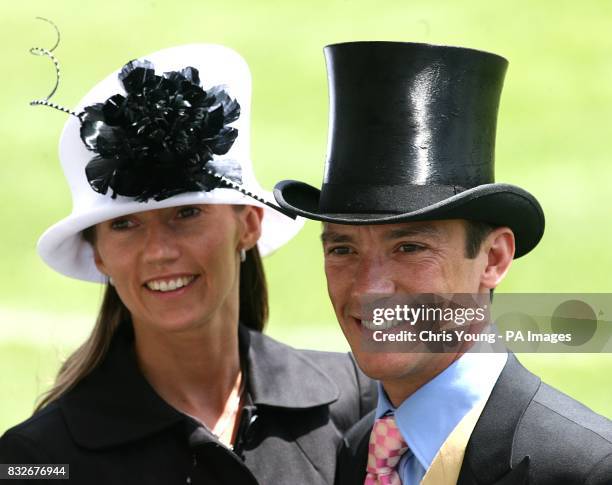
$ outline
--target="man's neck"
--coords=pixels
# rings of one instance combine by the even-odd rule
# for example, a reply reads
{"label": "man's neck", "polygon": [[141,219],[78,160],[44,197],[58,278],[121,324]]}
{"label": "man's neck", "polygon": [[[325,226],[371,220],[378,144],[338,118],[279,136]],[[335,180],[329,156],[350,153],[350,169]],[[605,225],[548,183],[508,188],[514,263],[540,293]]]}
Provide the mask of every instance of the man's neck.
{"label": "man's neck", "polygon": [[449,353],[435,355],[440,358],[434,359],[427,365],[423,371],[412,373],[396,378],[381,379],[381,383],[392,405],[397,408],[407,399],[419,389],[437,376],[463,355],[463,353],[457,353],[455,354]]}

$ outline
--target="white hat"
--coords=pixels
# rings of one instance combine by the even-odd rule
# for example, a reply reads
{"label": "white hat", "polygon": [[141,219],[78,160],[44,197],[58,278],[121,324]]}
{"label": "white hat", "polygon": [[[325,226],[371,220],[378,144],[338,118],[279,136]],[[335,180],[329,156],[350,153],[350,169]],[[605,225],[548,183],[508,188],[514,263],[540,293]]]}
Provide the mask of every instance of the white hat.
{"label": "white hat", "polygon": [[[257,246],[263,256],[269,254],[290,240],[302,227],[303,219],[293,220],[270,207],[273,196],[261,188],[254,175],[250,155],[250,114],[251,80],[248,65],[238,53],[224,46],[207,44],[191,44],[162,50],[141,58],[153,63],[157,75],[171,71],[180,71],[189,66],[198,69],[202,88],[208,92],[215,86],[222,86],[224,91],[240,105],[240,116],[229,125],[239,133],[228,152],[222,155],[215,155],[206,166],[222,173],[229,165],[232,173],[226,172],[225,182],[233,181],[236,170],[240,172],[241,183],[231,185],[255,197],[250,197],[233,188],[217,188],[206,190],[185,192],[158,200],[151,198],[141,203],[133,197],[112,194],[113,188],[104,194],[92,188],[84,169],[97,154],[87,148],[81,137],[82,119],[72,115],[65,125],[59,144],[59,156],[72,194],[73,208],[71,214],[48,229],[39,239],[38,251],[42,259],[53,269],[67,276],[95,282],[104,282],[108,279],[95,266],[92,248],[82,237],[81,231],[98,223],[127,214],[182,205],[201,204],[244,204],[264,207],[262,234]],[[119,70],[110,75],[88,92],[75,111],[80,114],[85,107],[105,102],[112,96],[126,92],[118,76]]]}

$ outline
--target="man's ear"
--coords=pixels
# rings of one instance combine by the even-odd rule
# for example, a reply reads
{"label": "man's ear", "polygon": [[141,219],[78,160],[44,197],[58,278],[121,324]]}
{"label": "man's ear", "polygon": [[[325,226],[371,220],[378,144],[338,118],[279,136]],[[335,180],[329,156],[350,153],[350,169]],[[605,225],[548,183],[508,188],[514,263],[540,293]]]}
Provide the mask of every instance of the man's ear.
{"label": "man's ear", "polygon": [[505,276],[509,269],[513,259],[515,251],[515,240],[514,235],[511,229],[507,227],[500,227],[493,230],[485,239],[481,247],[487,258],[486,266],[481,276],[481,289],[492,289],[498,286]]}
{"label": "man's ear", "polygon": [[261,226],[264,214],[263,208],[249,205],[245,205],[243,210],[238,214],[243,228],[239,243],[241,249],[249,250],[256,245],[261,235]]}

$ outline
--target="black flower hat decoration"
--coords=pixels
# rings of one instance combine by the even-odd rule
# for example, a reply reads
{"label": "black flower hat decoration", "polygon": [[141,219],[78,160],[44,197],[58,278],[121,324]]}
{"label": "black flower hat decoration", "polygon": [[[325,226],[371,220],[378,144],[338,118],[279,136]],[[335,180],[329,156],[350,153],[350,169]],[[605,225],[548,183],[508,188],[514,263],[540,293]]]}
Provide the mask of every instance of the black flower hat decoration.
{"label": "black flower hat decoration", "polygon": [[129,197],[141,202],[151,199],[158,201],[186,192],[209,191],[219,187],[232,188],[270,207],[294,218],[275,205],[242,187],[241,166],[237,161],[229,159],[213,159],[213,155],[226,155],[238,137],[238,129],[228,126],[240,117],[240,104],[220,85],[206,90],[202,88],[198,70],[190,65],[181,70],[156,74],[154,64],[146,60],[133,60],[124,65],[117,76],[126,94],[117,93],[103,102],[88,106],[78,113],[48,101],[58,88],[60,74],[59,63],[52,53],[59,43],[59,29],[50,21],[41,17],[56,28],[57,41],[53,49],[31,48],[30,53],[48,57],[55,63],[56,83],[50,94],[41,100],[31,101],[31,105],[45,105],[78,117],[81,122],[80,137],[87,148],[95,154],[84,168],[87,179],[92,189],[103,195],[112,190],[112,199],[119,195]]}
{"label": "black flower hat decoration", "polygon": [[[110,187],[115,194],[137,198],[140,202],[150,199],[161,200],[183,192],[196,191],[208,191],[220,186],[221,180],[209,174],[206,169],[213,156],[227,154],[238,135],[237,129],[227,126],[240,116],[240,105],[220,86],[206,91],[201,87],[197,69],[190,67],[157,75],[151,62],[145,61],[129,61],[117,75],[127,94],[112,95],[106,102],[87,106],[79,116],[81,120],[80,136],[87,148],[97,154],[85,167],[88,182],[95,191],[105,194]],[[240,165],[235,162],[234,172],[239,171]]]}

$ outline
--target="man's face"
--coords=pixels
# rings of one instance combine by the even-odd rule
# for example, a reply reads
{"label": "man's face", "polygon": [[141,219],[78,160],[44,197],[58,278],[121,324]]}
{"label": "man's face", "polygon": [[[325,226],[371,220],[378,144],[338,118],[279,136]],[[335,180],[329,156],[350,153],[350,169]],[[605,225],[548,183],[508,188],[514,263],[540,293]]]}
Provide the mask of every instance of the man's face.
{"label": "man's face", "polygon": [[444,220],[380,225],[355,226],[325,223],[322,236],[328,291],[339,323],[362,370],[371,377],[385,381],[431,372],[435,375],[456,358],[453,354],[429,354],[366,352],[360,350],[363,328],[361,324],[361,297],[374,294],[417,293],[483,293],[489,290],[483,286],[481,279],[487,265],[487,254],[482,251],[472,260],[465,255],[466,223],[462,220]]}

